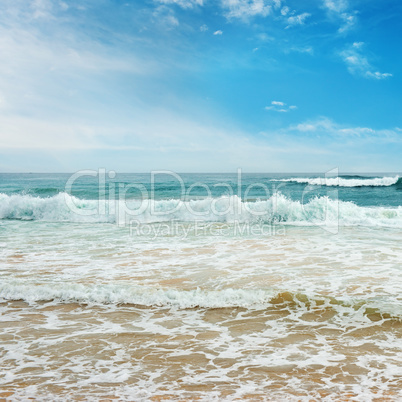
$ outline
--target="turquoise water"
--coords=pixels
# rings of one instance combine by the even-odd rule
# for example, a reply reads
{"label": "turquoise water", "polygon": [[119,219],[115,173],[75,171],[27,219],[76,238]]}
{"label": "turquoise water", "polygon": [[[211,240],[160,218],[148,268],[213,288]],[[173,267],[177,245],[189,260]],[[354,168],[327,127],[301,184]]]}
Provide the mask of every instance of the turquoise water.
{"label": "turquoise water", "polygon": [[316,225],[320,224],[342,226],[354,225],[388,227],[402,227],[402,179],[396,174],[384,176],[380,175],[321,177],[315,175],[217,174],[177,174],[170,172],[161,172],[153,174],[118,174],[92,171],[79,173],[74,176],[66,174],[0,174],[0,219],[40,220],[59,222],[97,222],[127,225],[132,220],[148,223],[163,221],[178,221],[189,222],[199,220],[213,222],[262,222],[274,224]]}
{"label": "turquoise water", "polygon": [[[151,174],[138,174],[118,173],[115,178],[111,179],[106,174],[105,191],[106,197],[109,197],[110,186],[114,186],[118,195],[120,185],[123,189],[133,184],[142,184],[150,196],[152,188],[154,199],[175,199],[183,197],[183,184],[188,198],[204,197],[209,195],[203,186],[207,186],[213,197],[217,197],[230,194],[228,188],[222,184],[228,185],[233,193],[244,197],[246,190],[250,187],[247,197],[249,199],[266,198],[279,191],[293,200],[301,200],[304,192],[307,200],[317,196],[327,195],[328,190],[334,190],[333,187],[314,185],[306,191],[307,183],[288,182],[279,180],[288,180],[292,178],[326,178],[315,174],[256,174],[242,173],[240,177],[235,173],[231,174],[180,174],[181,182],[174,176],[168,173],[155,174],[155,180],[151,186]],[[356,180],[356,186],[349,187],[337,186],[339,200],[353,202],[361,206],[397,206],[402,205],[402,173],[388,173],[386,174],[343,175],[338,177],[344,182]],[[11,195],[16,194],[42,197],[51,197],[65,191],[66,183],[72,174],[4,174],[0,175],[0,193]],[[91,200],[99,198],[99,177],[82,176],[75,180],[70,193],[78,198]],[[129,189],[126,194],[126,198],[139,198],[143,195],[137,189]],[[384,177],[390,179],[386,185],[370,185],[370,181],[376,178],[383,179]]]}

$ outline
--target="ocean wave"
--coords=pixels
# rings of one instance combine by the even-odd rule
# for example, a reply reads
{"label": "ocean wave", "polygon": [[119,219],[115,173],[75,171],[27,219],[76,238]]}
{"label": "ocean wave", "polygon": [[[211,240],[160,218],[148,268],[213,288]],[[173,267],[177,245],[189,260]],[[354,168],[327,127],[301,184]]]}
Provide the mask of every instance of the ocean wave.
{"label": "ocean wave", "polygon": [[40,284],[18,280],[4,281],[0,284],[0,300],[22,300],[29,303],[52,301],[68,303],[119,305],[136,305],[146,307],[163,307],[184,309],[203,308],[266,308],[270,306],[286,305],[292,308],[301,308],[305,309],[316,308],[339,310],[345,313],[345,308],[354,312],[360,310],[360,314],[369,315],[387,314],[395,318],[402,318],[400,311],[399,304],[379,298],[365,300],[352,297],[334,297],[326,295],[315,294],[309,295],[298,292],[283,291],[276,289],[238,289],[232,288],[217,290],[204,290],[199,288],[192,290],[166,289],[124,284],[105,284],[91,285],[58,283]]}
{"label": "ocean wave", "polygon": [[[31,220],[35,220],[55,222],[63,221],[70,222],[80,222],[84,221],[93,222],[114,222],[114,218],[106,214],[95,214],[98,202],[95,200],[82,200],[64,193],[60,193],[51,197],[42,198],[37,196],[27,195],[7,195],[0,192],[0,219]],[[74,211],[68,204],[73,203],[75,207]]]}
{"label": "ocean wave", "polygon": [[160,289],[137,286],[105,284],[96,285],[70,284],[60,284],[42,285],[13,282],[8,283],[4,282],[0,285],[0,297],[6,300],[23,300],[28,302],[49,301],[56,300],[64,302],[94,303],[105,304],[132,304],[150,307],[154,306],[161,307],[165,306],[183,308],[203,307],[207,308],[230,307],[247,307],[266,303],[274,296],[267,291],[257,290],[228,289],[217,291],[204,291],[199,289],[188,291],[172,289]]}
{"label": "ocean wave", "polygon": [[192,222],[199,221],[232,223],[241,222],[300,225],[378,226],[383,227],[402,227],[402,207],[393,208],[389,207],[362,207],[350,202],[334,200],[327,197],[316,197],[305,203],[292,200],[279,193],[266,200],[259,200],[252,202],[243,201],[237,196],[214,198],[209,198],[187,201],[175,199],[167,200],[129,200],[107,201],[83,200],[72,196],[66,193],[60,193],[54,197],[43,198],[26,195],[12,195],[0,194],[0,219],[23,220],[32,220],[58,222],[115,223],[123,225],[135,221],[142,223],[169,222],[169,221]]}
{"label": "ocean wave", "polygon": [[278,179],[273,179],[270,181],[288,182],[292,182],[302,184],[317,185],[326,186],[349,187],[385,187],[392,186],[398,184],[402,184],[402,179],[398,176],[393,177],[371,178],[365,178],[361,177],[357,178],[346,178],[342,177],[330,178],[300,178]]}

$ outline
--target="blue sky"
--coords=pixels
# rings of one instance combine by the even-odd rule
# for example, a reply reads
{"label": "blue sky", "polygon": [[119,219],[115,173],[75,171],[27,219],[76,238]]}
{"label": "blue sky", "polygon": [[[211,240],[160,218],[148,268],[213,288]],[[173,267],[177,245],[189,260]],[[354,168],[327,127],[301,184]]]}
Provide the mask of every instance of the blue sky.
{"label": "blue sky", "polygon": [[0,171],[72,172],[81,169],[102,167],[123,172],[147,172],[153,169],[168,169],[180,172],[235,172],[238,167],[250,172],[324,172],[336,167],[342,172],[401,172],[402,130],[401,72],[402,2],[394,0],[304,0],[152,0],[144,1],[86,0],[1,0],[0,10]]}

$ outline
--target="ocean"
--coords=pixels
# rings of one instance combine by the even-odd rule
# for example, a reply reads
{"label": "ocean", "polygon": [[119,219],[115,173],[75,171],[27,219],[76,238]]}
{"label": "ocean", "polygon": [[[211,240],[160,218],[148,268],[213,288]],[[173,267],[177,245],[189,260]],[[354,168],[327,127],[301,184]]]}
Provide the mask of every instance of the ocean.
{"label": "ocean", "polygon": [[9,400],[71,401],[80,400],[162,401],[166,400],[231,401],[402,401],[402,173],[340,174],[336,171],[325,174],[252,174],[239,171],[231,174],[179,174],[162,170],[146,174],[125,174],[100,169],[67,174],[0,174],[0,397]]}

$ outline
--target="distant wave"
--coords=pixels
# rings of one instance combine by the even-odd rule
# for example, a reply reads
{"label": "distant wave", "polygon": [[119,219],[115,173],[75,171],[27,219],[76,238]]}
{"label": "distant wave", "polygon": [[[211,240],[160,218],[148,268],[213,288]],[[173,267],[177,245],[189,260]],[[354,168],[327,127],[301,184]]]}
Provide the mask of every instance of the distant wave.
{"label": "distant wave", "polygon": [[325,197],[316,197],[304,204],[299,201],[294,201],[279,193],[266,200],[259,200],[252,202],[243,201],[236,196],[215,198],[207,198],[199,200],[183,201],[177,199],[165,200],[146,200],[106,201],[104,205],[95,200],[83,200],[64,193],[60,193],[56,196],[45,198],[35,197],[28,195],[12,195],[0,194],[0,219],[25,220],[33,220],[55,222],[116,223],[123,224],[135,220],[145,223],[172,221],[192,222],[197,221],[234,223],[232,222],[253,222],[276,223],[306,226],[315,225],[323,223],[332,225],[351,226],[359,225],[368,226],[402,227],[402,205],[396,208],[386,207],[361,207],[351,202],[338,201]]}
{"label": "distant wave", "polygon": [[328,186],[351,187],[383,187],[392,186],[396,184],[402,184],[402,179],[398,176],[393,177],[371,178],[364,178],[360,176],[351,176],[351,178],[340,177],[334,178],[300,178],[278,179],[273,179],[270,181],[287,182],[291,182],[303,184],[317,185]]}

